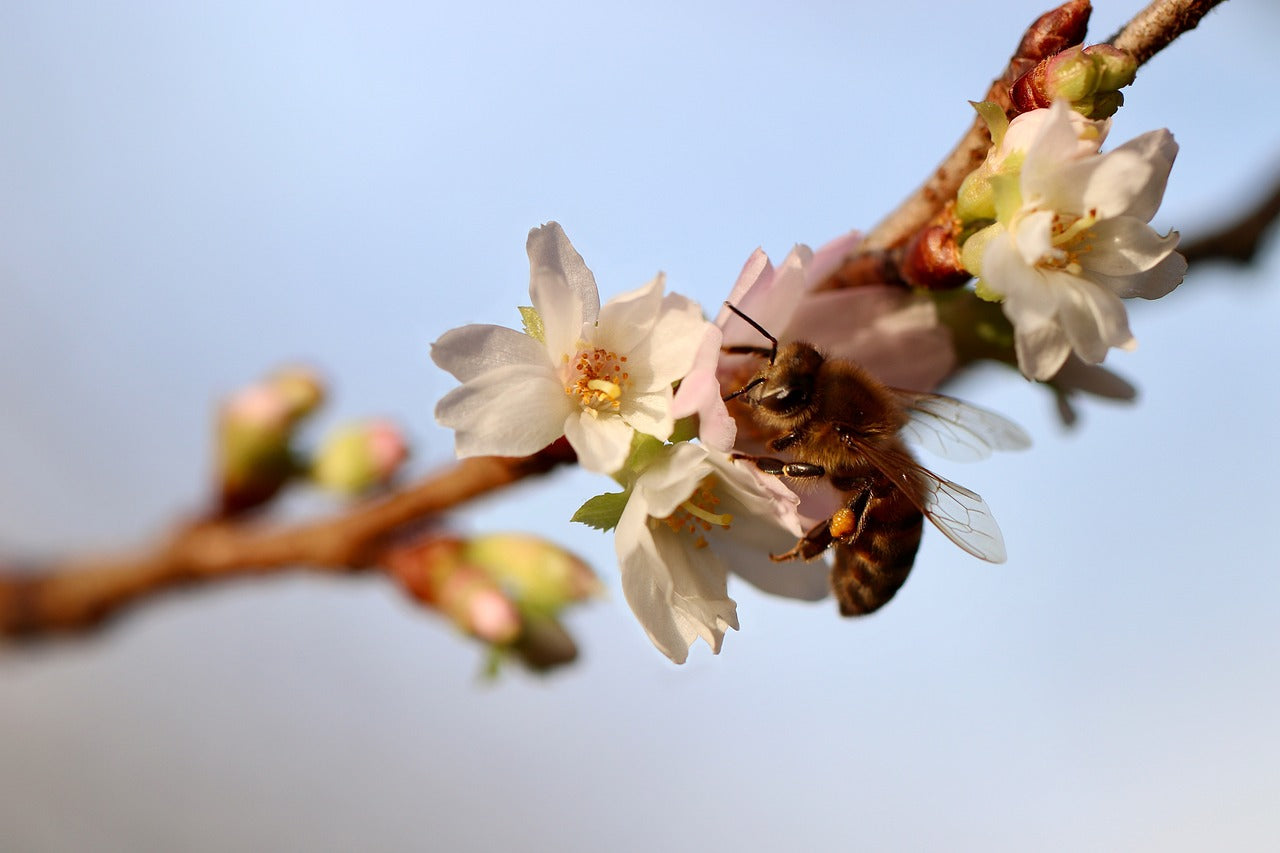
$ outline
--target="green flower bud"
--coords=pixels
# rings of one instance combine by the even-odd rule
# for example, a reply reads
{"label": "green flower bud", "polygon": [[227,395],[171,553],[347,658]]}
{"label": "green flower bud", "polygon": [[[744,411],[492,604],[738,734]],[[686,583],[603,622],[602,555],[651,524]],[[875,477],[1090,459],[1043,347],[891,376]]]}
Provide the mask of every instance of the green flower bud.
{"label": "green flower bud", "polygon": [[357,495],[387,483],[394,475],[409,454],[401,431],[389,422],[376,420],[347,426],[331,434],[323,444],[313,463],[312,477],[317,484],[329,490],[349,495]]}
{"label": "green flower bud", "polygon": [[554,614],[568,604],[599,595],[602,590],[600,582],[584,562],[569,552],[543,539],[525,534],[491,534],[471,539],[464,547],[460,555],[466,562],[481,569],[508,591],[524,611],[545,614]]}
{"label": "green flower bud", "polygon": [[1113,92],[1131,84],[1135,79],[1138,66],[1135,58],[1128,52],[1117,48],[1109,44],[1095,44],[1084,49],[1083,53],[1093,61],[1099,72],[1097,91]]}
{"label": "green flower bud", "polygon": [[1098,65],[1078,47],[1062,52],[1048,60],[1045,70],[1044,89],[1051,100],[1060,98],[1075,102],[1092,95],[1097,89],[1100,73]]}

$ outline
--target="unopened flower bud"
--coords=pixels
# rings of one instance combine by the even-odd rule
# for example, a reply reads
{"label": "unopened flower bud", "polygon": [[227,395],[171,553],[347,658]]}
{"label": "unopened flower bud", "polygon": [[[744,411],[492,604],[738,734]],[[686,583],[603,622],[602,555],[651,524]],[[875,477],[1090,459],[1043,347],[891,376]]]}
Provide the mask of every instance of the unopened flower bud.
{"label": "unopened flower bud", "polygon": [[470,566],[460,565],[444,578],[438,592],[438,605],[441,611],[448,615],[461,630],[491,644],[508,644],[521,633],[521,617],[517,607],[494,581],[482,572]]}
{"label": "unopened flower bud", "polygon": [[554,613],[570,603],[581,601],[599,594],[603,588],[587,564],[569,552],[543,539],[525,534],[493,534],[473,538],[463,548],[462,557],[465,561],[482,569],[504,587],[520,604],[522,610],[547,614]]}
{"label": "unopened flower bud", "polygon": [[957,195],[955,211],[957,217],[963,224],[983,220],[994,219],[996,215],[994,190],[988,170],[980,168],[970,173],[962,182]]}
{"label": "unopened flower bud", "polygon": [[1046,61],[1043,82],[1044,90],[1050,100],[1062,98],[1073,102],[1092,95],[1097,87],[1100,75],[1098,66],[1079,46],[1059,53]]}
{"label": "unopened flower bud", "polygon": [[465,541],[455,537],[439,536],[394,549],[383,559],[391,573],[412,597],[448,616],[460,630],[491,644],[508,644],[520,634],[521,618],[517,606],[494,579],[464,559]]}
{"label": "unopened flower bud", "polygon": [[348,495],[357,495],[390,481],[408,455],[407,446],[399,428],[387,421],[374,420],[346,426],[328,436],[313,462],[312,477],[322,487]]}
{"label": "unopened flower bud", "polygon": [[220,409],[217,429],[219,486],[221,497],[221,512],[232,515],[268,502],[298,470],[291,449],[292,434],[299,420],[315,408],[323,397],[323,387],[317,374],[305,368],[288,368],[231,395]]}
{"label": "unopened flower bud", "polygon": [[1083,53],[1093,61],[1098,70],[1099,75],[1096,87],[1098,91],[1113,92],[1131,84],[1136,76],[1138,65],[1133,55],[1110,44],[1101,43],[1084,48]]}
{"label": "unopened flower bud", "polygon": [[936,290],[954,289],[966,283],[971,276],[962,266],[960,249],[956,242],[954,227],[933,223],[917,232],[907,242],[900,262],[899,269],[902,279],[913,286]]}
{"label": "unopened flower bud", "polygon": [[1028,28],[1015,52],[1015,58],[1036,61],[1049,57],[1072,45],[1083,42],[1091,12],[1091,3],[1087,0],[1069,0],[1058,7],[1043,14]]}
{"label": "unopened flower bud", "polygon": [[296,366],[281,369],[266,379],[267,384],[279,394],[286,405],[291,421],[295,422],[315,411],[324,401],[326,390],[322,378],[314,371],[305,367]]}
{"label": "unopened flower bud", "polygon": [[1112,116],[1124,102],[1123,92],[1113,91],[1111,92],[1099,92],[1072,105],[1073,110],[1093,120],[1100,120]]}

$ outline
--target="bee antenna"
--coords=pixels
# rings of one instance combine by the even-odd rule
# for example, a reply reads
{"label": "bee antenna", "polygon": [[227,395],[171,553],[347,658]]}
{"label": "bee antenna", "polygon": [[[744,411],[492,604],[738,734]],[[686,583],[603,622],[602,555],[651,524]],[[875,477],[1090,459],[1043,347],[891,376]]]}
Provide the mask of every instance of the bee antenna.
{"label": "bee antenna", "polygon": [[768,359],[771,366],[774,362],[777,354],[778,342],[776,338],[755,320],[750,317],[730,302],[726,301],[723,303],[730,310],[771,342],[771,346]]}

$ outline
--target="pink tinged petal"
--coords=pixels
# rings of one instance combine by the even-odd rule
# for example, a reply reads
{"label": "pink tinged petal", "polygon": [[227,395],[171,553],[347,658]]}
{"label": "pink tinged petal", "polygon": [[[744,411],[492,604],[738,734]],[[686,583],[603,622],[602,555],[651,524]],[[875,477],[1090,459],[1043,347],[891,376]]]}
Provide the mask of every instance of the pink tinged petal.
{"label": "pink tinged petal", "polygon": [[1178,146],[1172,134],[1165,128],[1143,134],[1116,148],[1113,153],[1132,153],[1148,165],[1147,181],[1131,199],[1128,206],[1121,212],[1147,222],[1154,216],[1162,200],[1170,172],[1178,151]]}
{"label": "pink tinged petal", "polygon": [[813,255],[805,270],[806,290],[820,282],[837,269],[847,257],[853,253],[861,242],[863,235],[857,231],[852,231],[829,242],[818,249]]}
{"label": "pink tinged petal", "polygon": [[718,555],[732,572],[763,592],[773,595],[805,601],[820,601],[829,595],[829,565],[824,561],[778,563],[769,558],[769,553],[782,553],[794,544],[796,537],[782,537],[770,548],[763,549],[735,539],[730,531],[730,535],[717,536],[714,545]]}
{"label": "pink tinged petal", "polygon": [[563,281],[578,297],[578,301],[583,307],[583,322],[593,324],[597,319],[600,308],[598,289],[594,277],[568,239],[559,223],[553,221],[530,231],[527,243],[527,252],[530,260],[531,278],[531,298],[533,280],[543,277],[550,277]]}
{"label": "pink tinged petal", "polygon": [[658,318],[663,300],[664,275],[660,274],[646,285],[610,299],[601,310],[597,328],[592,337],[593,343],[619,354],[631,353],[649,336]]}
{"label": "pink tinged petal", "polygon": [[[813,253],[804,245],[796,245],[778,271],[767,265],[740,295],[732,296],[729,301],[778,338],[792,323],[792,316],[806,293],[805,269]],[[725,332],[725,343],[729,345],[767,346],[768,342],[760,333],[724,308],[718,316],[717,323]],[[746,267],[733,291],[737,295],[747,271]],[[758,250],[748,262],[748,269],[759,254],[763,258],[763,253]]]}
{"label": "pink tinged petal", "polygon": [[809,294],[797,311],[792,322],[797,329],[803,329],[805,338],[831,357],[852,359],[892,386],[923,390],[934,387],[952,368],[955,358],[950,332],[938,322],[935,302],[925,296],[916,296],[898,286],[870,286]]}
{"label": "pink tinged petal", "polygon": [[622,398],[619,414],[622,420],[641,433],[666,441],[670,436],[674,428],[674,418],[671,411],[673,396],[672,390],[669,386],[654,392],[635,394],[628,394]]}
{"label": "pink tinged petal", "polygon": [[1112,277],[1137,276],[1155,267],[1172,254],[1180,238],[1176,231],[1162,237],[1137,217],[1122,216],[1097,223],[1082,240],[1085,250],[1077,252],[1077,259],[1085,270]]}
{"label": "pink tinged petal", "polygon": [[561,436],[565,418],[572,406],[562,387],[545,366],[509,365],[491,370],[476,377],[445,395],[436,406],[435,414],[438,423],[455,430],[455,447],[458,457],[484,455],[523,456],[535,453]]}
{"label": "pink tinged petal", "polygon": [[[725,453],[711,453],[706,458],[715,470],[719,482],[716,492],[722,502],[722,510],[738,518],[749,516],[754,522],[733,526],[734,536],[749,542],[756,541],[763,547],[776,540],[777,531],[798,537],[805,529],[798,514],[799,498],[780,478],[765,474],[750,462],[733,460]],[[756,540],[761,535],[769,538]]]}
{"label": "pink tinged petal", "polygon": [[611,474],[621,469],[625,463],[630,451],[633,430],[620,416],[605,414],[595,415],[592,411],[579,409],[569,414],[563,421],[563,433],[577,454],[580,466],[589,471],[606,474]]}
{"label": "pink tinged petal", "polygon": [[1056,323],[1047,322],[1037,325],[1015,325],[1015,349],[1019,367],[1026,376],[1039,381],[1046,381],[1052,378],[1063,365],[1071,351],[1071,347],[1061,329]]}
{"label": "pink tinged petal", "polygon": [[525,334],[502,326],[473,324],[447,331],[431,346],[431,358],[436,364],[462,382],[466,382],[494,368],[514,364],[547,364],[548,358],[544,344]]}
{"label": "pink tinged petal", "polygon": [[[736,306],[743,300],[748,292],[762,279],[771,279],[773,275],[773,268],[763,248],[757,248],[746,261],[726,301]],[[716,318],[716,325],[722,328],[730,328],[740,332],[750,327],[737,318],[726,306],[722,306]],[[739,323],[743,329],[735,328]]]}
{"label": "pink tinged petal", "polygon": [[723,393],[716,376],[721,338],[720,329],[706,323],[706,331],[692,369],[681,381],[671,404],[671,416],[677,420],[697,413],[699,420],[699,438],[702,443],[716,450],[727,451],[732,447],[736,434],[736,423],[730,415],[722,398]]}

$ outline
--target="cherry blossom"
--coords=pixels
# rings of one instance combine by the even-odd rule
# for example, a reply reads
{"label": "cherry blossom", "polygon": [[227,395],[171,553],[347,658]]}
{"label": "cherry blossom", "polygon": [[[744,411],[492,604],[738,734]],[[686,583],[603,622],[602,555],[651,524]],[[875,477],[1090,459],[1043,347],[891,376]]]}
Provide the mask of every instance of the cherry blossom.
{"label": "cherry blossom", "polygon": [[1019,173],[994,179],[996,222],[971,237],[964,248],[966,266],[980,277],[978,293],[1001,299],[1004,312],[1014,326],[1017,361],[1025,375],[1042,381],[1053,377],[1073,350],[1085,363],[1100,364],[1111,347],[1130,349],[1137,345],[1130,331],[1122,299],[1136,296],[1153,299],[1167,294],[1181,282],[1187,268],[1185,259],[1176,252],[1177,231],[1160,237],[1148,224],[1160,204],[1178,145],[1165,129],[1149,132],[1105,154],[1096,154],[1092,139],[1082,144],[1081,123],[1061,100],[1026,124],[1035,132],[1019,135],[1026,146]]}
{"label": "cherry blossom", "polygon": [[432,360],[464,383],[444,396],[435,409],[438,422],[455,430],[455,448],[460,457],[483,455],[521,456],[532,454],[564,435],[577,453],[580,465],[591,471],[611,474],[623,466],[636,431],[665,441],[673,431],[673,384],[690,370],[710,328],[697,303],[677,294],[664,294],[661,274],[644,286],[617,296],[601,307],[595,279],[558,224],[553,222],[531,231],[528,242],[531,309],[525,309],[526,332],[493,325],[470,325],[449,331],[432,346]]}

